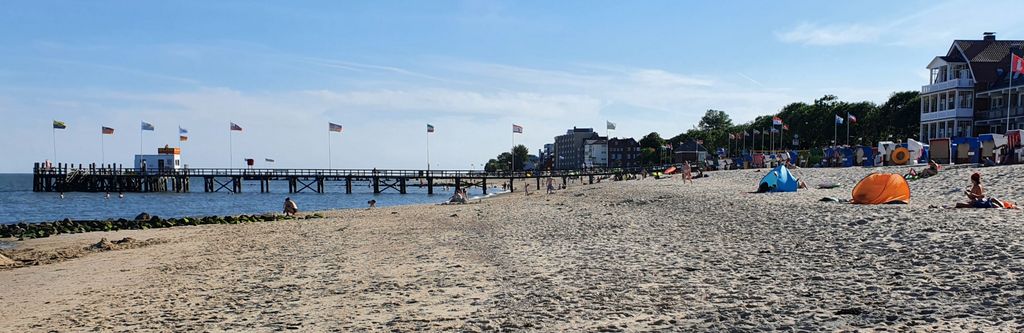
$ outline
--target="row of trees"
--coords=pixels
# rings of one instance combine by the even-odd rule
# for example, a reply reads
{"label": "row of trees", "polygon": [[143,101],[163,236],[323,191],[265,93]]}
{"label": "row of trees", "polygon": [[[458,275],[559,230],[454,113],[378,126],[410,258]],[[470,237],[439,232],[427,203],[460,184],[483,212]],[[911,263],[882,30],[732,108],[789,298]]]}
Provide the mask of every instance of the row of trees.
{"label": "row of trees", "polygon": [[[920,102],[919,93],[915,91],[894,92],[885,103],[880,105],[870,102],[848,102],[839,100],[837,96],[826,95],[810,103],[798,102],[784,106],[777,114],[759,116],[745,124],[735,124],[726,111],[708,109],[696,127],[665,140],[657,131],[650,133],[639,140],[642,164],[656,164],[670,161],[672,155],[665,145],[677,145],[691,140],[700,140],[711,153],[722,147],[735,155],[745,143],[748,149],[768,149],[768,134],[754,134],[753,131],[770,132],[773,117],[780,117],[789,130],[774,126],[783,133],[775,135],[776,147],[787,149],[811,149],[833,145],[833,131],[837,115],[844,119],[844,124],[839,126],[838,145],[846,144],[846,123],[848,114],[855,116],[858,121],[850,126],[850,144],[873,145],[879,141],[899,141],[918,136]],[[512,153],[504,152],[486,163],[485,171],[503,171],[508,169],[512,161]],[[528,149],[522,145],[514,147],[515,159],[514,170],[522,170],[528,155]],[[793,146],[793,137],[799,137],[799,142]],[[738,134],[731,141],[728,134]]]}
{"label": "row of trees", "polygon": [[[838,128],[838,145],[846,144],[846,125],[848,113],[857,118],[856,123],[850,124],[850,145],[860,144],[871,145],[883,140],[900,141],[918,136],[920,104],[919,93],[915,91],[894,92],[885,103],[880,105],[870,102],[846,102],[833,95],[826,95],[810,104],[799,102],[788,104],[775,114],[760,116],[749,122],[736,125],[725,111],[708,109],[696,127],[665,140],[656,131],[644,136],[640,141],[643,163],[655,164],[664,161],[663,147],[667,144],[676,145],[691,140],[700,140],[711,153],[722,147],[736,154],[744,145],[749,149],[768,149],[770,140],[766,134],[753,134],[754,130],[762,132],[770,132],[773,117],[780,117],[789,130],[782,130],[780,125],[774,127],[782,132],[774,134],[775,146],[787,149],[808,149],[825,147],[833,144],[833,132],[837,115],[845,120]],[[793,137],[799,137],[798,144],[792,145]],[[734,139],[730,140],[729,134],[734,134]]]}

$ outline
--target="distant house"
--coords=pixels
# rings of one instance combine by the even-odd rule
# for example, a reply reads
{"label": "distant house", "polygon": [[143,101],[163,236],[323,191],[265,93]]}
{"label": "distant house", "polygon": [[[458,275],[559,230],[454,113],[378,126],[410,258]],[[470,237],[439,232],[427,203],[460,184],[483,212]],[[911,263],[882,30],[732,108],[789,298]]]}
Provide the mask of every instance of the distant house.
{"label": "distant house", "polygon": [[554,169],[579,169],[583,167],[585,161],[583,144],[585,140],[598,138],[600,136],[591,128],[574,128],[566,131],[566,134],[555,137],[554,154]]}
{"label": "distant house", "polygon": [[611,167],[621,168],[626,167],[634,167],[639,165],[640,155],[640,147],[638,142],[632,138],[612,138],[608,140],[608,166]]}
{"label": "distant house", "polygon": [[157,155],[143,154],[139,154],[135,155],[135,168],[140,170],[145,169],[147,173],[153,173],[165,171],[174,171],[182,168],[180,155],[182,150],[178,147],[172,147],[166,146],[157,150]]}
{"label": "distant house", "polygon": [[596,137],[598,138],[588,139],[583,142],[584,158],[584,167],[591,168],[603,168],[608,166],[608,140],[603,137]]}
{"label": "distant house", "polygon": [[708,153],[707,149],[699,142],[691,140],[674,146],[673,155],[673,163],[681,163],[685,162],[696,163],[702,163],[707,159]]}
{"label": "distant house", "polygon": [[[1010,129],[1024,129],[1024,75],[1013,75],[1013,89],[1009,89],[1011,77],[1010,66],[1011,52],[1020,52],[1024,42],[1020,40],[997,40],[994,33],[984,33],[982,40],[954,40],[946,54],[933,58],[927,67],[930,71],[929,84],[921,87],[920,140],[925,141],[936,138],[975,136],[984,133],[1002,133]],[[1007,128],[1007,112],[1009,112],[1009,128]]]}

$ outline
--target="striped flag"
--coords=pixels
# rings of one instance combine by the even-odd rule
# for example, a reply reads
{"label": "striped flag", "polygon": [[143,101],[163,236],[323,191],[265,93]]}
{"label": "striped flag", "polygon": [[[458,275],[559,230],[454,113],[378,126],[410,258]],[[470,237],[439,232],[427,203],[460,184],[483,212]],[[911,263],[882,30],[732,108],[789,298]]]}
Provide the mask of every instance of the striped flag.
{"label": "striped flag", "polygon": [[66,124],[62,121],[53,120],[53,129],[66,129]]}
{"label": "striped flag", "polygon": [[427,124],[427,133],[434,133],[435,131],[435,129],[433,125],[429,124]]}
{"label": "striped flag", "polygon": [[179,140],[180,142],[184,142],[188,141],[188,136],[181,135],[179,136]]}
{"label": "striped flag", "polygon": [[788,124],[783,124],[782,127],[783,130],[789,130],[789,128]]}
{"label": "striped flag", "polygon": [[102,127],[101,129],[101,133],[105,135],[113,135],[115,130],[113,128],[107,127]]}
{"label": "striped flag", "polygon": [[155,129],[155,127],[150,123],[143,121],[141,123],[141,130],[146,131],[154,131]]}
{"label": "striped flag", "polygon": [[852,114],[848,114],[848,118],[850,122],[851,123],[855,123],[857,122],[857,118]]}
{"label": "striped flag", "polygon": [[518,125],[513,124],[512,127],[512,132],[514,133],[518,133],[522,134],[523,132],[523,127]]}
{"label": "striped flag", "polygon": [[343,131],[343,126],[339,124],[331,123],[329,123],[329,131],[332,132],[339,132],[339,133]]}
{"label": "striped flag", "polygon": [[243,131],[242,127],[232,122],[230,124],[230,131]]}
{"label": "striped flag", "polygon": [[782,125],[783,123],[782,119],[780,117],[774,116],[772,119],[772,124],[775,125]]}

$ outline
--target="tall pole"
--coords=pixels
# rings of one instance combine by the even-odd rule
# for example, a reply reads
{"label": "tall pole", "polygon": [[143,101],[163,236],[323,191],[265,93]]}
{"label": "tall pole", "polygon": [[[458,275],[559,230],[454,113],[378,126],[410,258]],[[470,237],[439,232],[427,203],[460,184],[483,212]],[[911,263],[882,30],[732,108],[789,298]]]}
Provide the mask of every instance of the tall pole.
{"label": "tall pole", "polygon": [[104,164],[105,166],[105,142],[104,135],[101,130],[101,169]]}
{"label": "tall pole", "polygon": [[850,144],[850,139],[849,141],[850,135],[850,114],[848,110],[847,115],[847,116],[845,120],[847,124],[847,132],[846,145],[849,146]]}
{"label": "tall pole", "polygon": [[1010,131],[1010,119],[1012,94],[1013,82],[1014,71],[1013,64],[1013,53],[1011,48],[1010,69],[1008,73],[1009,81],[1007,96],[1006,100],[1007,100],[1006,128],[1006,132]]}
{"label": "tall pole", "polygon": [[511,157],[510,174],[510,176],[514,174],[515,158],[515,142],[514,144],[515,133],[514,128],[515,124],[513,122],[513,130],[511,134],[511,138],[512,146],[510,153]]}
{"label": "tall pole", "polygon": [[430,169],[430,154],[429,156],[430,148],[429,140],[430,134],[429,130],[426,134],[426,156],[427,170],[429,173]]}
{"label": "tall pole", "polygon": [[140,155],[144,154],[144,142],[143,144],[144,129],[143,129],[140,124]]}
{"label": "tall pole", "polygon": [[328,145],[329,167],[328,169],[333,169],[333,164],[332,166],[333,160],[332,156],[331,137],[331,132],[329,129],[328,134],[328,141],[327,139]]}
{"label": "tall pole", "polygon": [[53,164],[57,163],[57,159],[56,140],[56,135],[55,137],[56,127],[52,128],[52,134],[53,160]]}
{"label": "tall pole", "polygon": [[234,162],[233,153],[233,130],[229,129],[229,168],[233,169],[233,160]]}
{"label": "tall pole", "polygon": [[[838,142],[837,141],[837,132],[838,122],[834,120],[834,138],[832,143],[833,147],[836,146],[837,146]],[[836,117],[838,117],[837,115]]]}

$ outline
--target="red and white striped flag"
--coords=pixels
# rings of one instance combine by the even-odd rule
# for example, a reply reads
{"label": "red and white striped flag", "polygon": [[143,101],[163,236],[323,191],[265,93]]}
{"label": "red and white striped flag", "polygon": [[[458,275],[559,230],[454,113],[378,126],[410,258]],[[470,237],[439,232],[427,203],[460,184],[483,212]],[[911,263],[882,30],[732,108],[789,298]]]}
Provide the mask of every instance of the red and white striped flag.
{"label": "red and white striped flag", "polygon": [[518,133],[522,134],[523,132],[523,127],[515,124],[514,125],[513,123],[512,128],[513,133]]}

